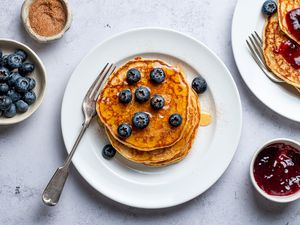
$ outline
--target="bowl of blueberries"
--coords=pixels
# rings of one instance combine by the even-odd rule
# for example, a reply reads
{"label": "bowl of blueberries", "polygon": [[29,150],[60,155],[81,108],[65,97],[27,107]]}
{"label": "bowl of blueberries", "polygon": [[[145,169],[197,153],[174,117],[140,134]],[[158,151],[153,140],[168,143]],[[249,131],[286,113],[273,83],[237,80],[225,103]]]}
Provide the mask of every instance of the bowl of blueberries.
{"label": "bowl of blueberries", "polygon": [[14,124],[23,121],[35,112],[42,102],[46,84],[46,71],[42,62],[35,52],[27,46],[14,40],[6,39],[0,39],[0,125],[5,125]]}

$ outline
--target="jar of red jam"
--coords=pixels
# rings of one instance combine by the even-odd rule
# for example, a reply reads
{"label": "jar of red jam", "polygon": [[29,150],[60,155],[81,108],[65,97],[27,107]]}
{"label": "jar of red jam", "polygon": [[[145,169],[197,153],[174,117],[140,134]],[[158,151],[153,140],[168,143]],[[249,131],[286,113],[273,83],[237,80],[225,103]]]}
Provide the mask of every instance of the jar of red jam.
{"label": "jar of red jam", "polygon": [[258,192],[268,199],[277,202],[290,202],[300,198],[300,144],[290,139],[275,139],[268,142],[254,154],[250,167],[250,174],[252,183]]}

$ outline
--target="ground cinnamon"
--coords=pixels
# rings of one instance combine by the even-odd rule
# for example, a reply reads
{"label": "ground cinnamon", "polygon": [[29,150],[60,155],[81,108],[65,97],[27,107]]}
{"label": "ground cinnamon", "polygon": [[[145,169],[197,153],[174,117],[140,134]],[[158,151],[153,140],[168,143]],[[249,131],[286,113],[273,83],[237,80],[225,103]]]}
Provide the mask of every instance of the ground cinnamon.
{"label": "ground cinnamon", "polygon": [[31,27],[33,31],[42,36],[52,36],[60,32],[64,27],[66,23],[67,15],[66,10],[61,0],[35,0],[31,5],[29,11],[29,22]]}

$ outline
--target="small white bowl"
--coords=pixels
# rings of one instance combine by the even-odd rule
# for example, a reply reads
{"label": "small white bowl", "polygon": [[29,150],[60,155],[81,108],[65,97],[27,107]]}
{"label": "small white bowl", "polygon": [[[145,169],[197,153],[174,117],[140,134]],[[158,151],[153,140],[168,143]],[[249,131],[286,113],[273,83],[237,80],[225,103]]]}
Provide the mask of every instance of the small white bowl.
{"label": "small white bowl", "polygon": [[297,142],[293,140],[285,138],[280,138],[276,139],[273,139],[264,144],[262,147],[257,150],[252,159],[250,166],[250,177],[253,185],[258,192],[264,197],[274,202],[281,203],[286,203],[294,201],[300,198],[300,191],[297,192],[291,195],[285,196],[277,196],[271,195],[267,193],[259,187],[254,177],[254,163],[258,155],[263,149],[269,145],[276,143],[284,143],[290,145],[295,148],[300,152],[300,143]]}
{"label": "small white bowl", "polygon": [[28,19],[29,14],[29,10],[31,5],[34,1],[35,0],[25,0],[22,6],[21,13],[21,18],[24,26],[29,35],[36,40],[43,43],[49,42],[57,39],[61,38],[64,34],[70,27],[71,26],[72,18],[71,8],[69,4],[68,0],[60,0],[62,3],[66,11],[67,20],[66,21],[64,28],[58,33],[52,36],[42,36],[34,32],[30,25],[29,18]]}
{"label": "small white bowl", "polygon": [[15,52],[18,49],[22,49],[27,53],[28,57],[26,62],[32,62],[35,66],[35,70],[27,77],[33,77],[36,81],[36,87],[33,89],[36,94],[36,100],[33,104],[29,106],[28,111],[24,113],[17,113],[17,115],[11,118],[6,118],[2,116],[0,118],[0,125],[9,125],[18,123],[26,119],[34,113],[39,107],[43,100],[46,84],[46,71],[44,66],[41,60],[33,50],[27,46],[19,42],[9,39],[0,39],[0,48],[3,52],[4,56],[5,55]]}

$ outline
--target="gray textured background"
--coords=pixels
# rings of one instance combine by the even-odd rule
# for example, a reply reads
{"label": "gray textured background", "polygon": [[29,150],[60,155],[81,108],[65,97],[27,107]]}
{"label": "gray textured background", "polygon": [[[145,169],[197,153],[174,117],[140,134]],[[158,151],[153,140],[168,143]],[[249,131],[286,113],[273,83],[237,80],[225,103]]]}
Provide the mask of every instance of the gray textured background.
{"label": "gray textured background", "polygon": [[[25,32],[20,22],[19,16],[22,0],[0,0],[0,37],[11,38],[22,42],[33,48],[44,62],[48,72],[48,84],[44,101],[40,109],[29,119],[20,124],[0,129],[0,225],[43,224],[147,224],[210,224],[227,225],[268,224],[295,225],[300,223],[300,201],[285,205],[275,204],[261,198],[252,188],[248,174],[249,161],[256,148],[269,139],[277,137],[288,137],[300,140],[300,125],[283,118],[265,107],[252,95],[241,79],[234,62],[231,47],[231,22],[236,0],[163,0],[133,0],[91,0],[87,1],[71,0],[74,18],[71,28],[61,40],[48,44],[37,44]],[[163,210],[142,210],[121,205],[110,200],[93,190],[73,168],[60,203],[54,208],[45,207],[41,201],[41,193],[56,167],[61,164],[66,155],[60,129],[60,111],[62,98],[66,84],[73,70],[88,51],[104,39],[119,32],[141,26],[157,26],[171,28],[191,35],[200,40],[220,56],[232,73],[241,95],[244,116],[242,135],[237,153],[228,169],[219,181],[204,194],[186,204]]]}

